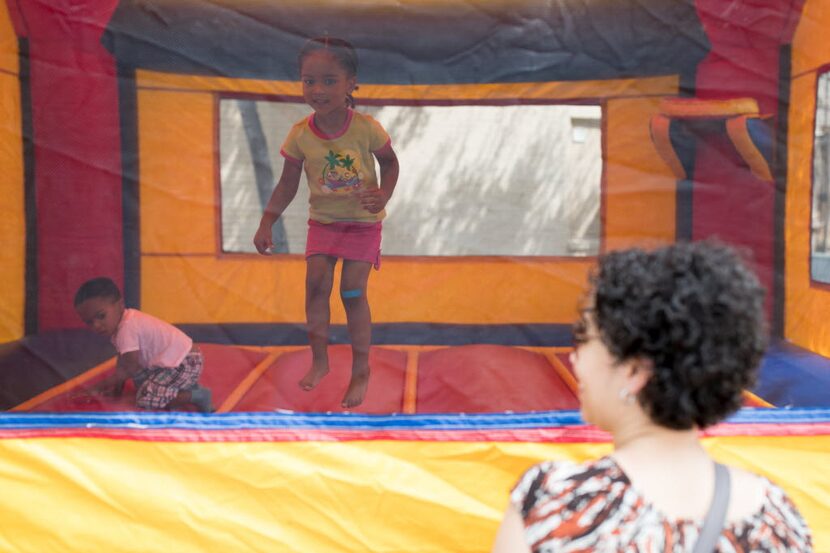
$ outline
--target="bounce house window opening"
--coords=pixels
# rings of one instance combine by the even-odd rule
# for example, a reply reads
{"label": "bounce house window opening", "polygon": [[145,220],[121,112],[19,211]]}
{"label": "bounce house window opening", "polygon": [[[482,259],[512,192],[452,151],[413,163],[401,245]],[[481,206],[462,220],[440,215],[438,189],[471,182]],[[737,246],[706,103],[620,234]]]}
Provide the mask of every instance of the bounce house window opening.
{"label": "bounce house window opening", "polygon": [[817,82],[813,163],[811,242],[811,275],[813,280],[830,284],[830,70],[819,75]]}
{"label": "bounce house window opening", "polygon": [[[598,254],[601,234],[602,108],[598,105],[549,104],[541,105],[358,105],[357,109],[377,119],[389,133],[401,165],[400,177],[384,223],[383,254],[406,256],[589,256]],[[263,209],[282,170],[281,144],[293,124],[310,114],[308,106],[301,102],[223,97],[219,101],[219,129],[222,251],[233,253],[255,253],[252,241]],[[305,251],[308,210],[308,184],[304,174],[296,197],[273,228],[276,253],[299,254]]]}

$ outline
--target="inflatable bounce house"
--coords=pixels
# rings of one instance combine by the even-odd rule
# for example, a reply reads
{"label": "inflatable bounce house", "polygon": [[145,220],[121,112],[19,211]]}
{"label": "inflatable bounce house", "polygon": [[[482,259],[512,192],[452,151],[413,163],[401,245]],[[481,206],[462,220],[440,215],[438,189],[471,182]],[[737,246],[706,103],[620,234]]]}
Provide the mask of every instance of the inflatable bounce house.
{"label": "inflatable bounce house", "polygon": [[[771,346],[741,412],[705,433],[704,444],[716,458],[770,476],[787,490],[812,527],[816,551],[830,551],[830,76],[830,3],[823,0],[135,0],[7,0],[0,4],[0,282],[4,294],[0,306],[0,549],[7,551],[299,551],[476,552],[490,550],[512,484],[528,466],[548,458],[583,460],[610,451],[609,436],[581,421],[569,355],[573,322],[597,255],[617,249],[716,237],[745,251],[766,289]],[[388,130],[401,163],[400,178],[385,221],[382,268],[368,280],[373,320],[370,385],[364,404],[346,413],[340,406],[351,362],[344,308],[332,300],[331,375],[308,393],[296,385],[311,359],[304,325],[306,186],[274,228],[275,253],[258,256],[251,240],[281,167],[280,144],[292,124],[306,114],[298,75],[297,50],[313,36],[342,37],[355,44],[360,60],[356,109],[371,114]],[[206,356],[202,382],[213,390],[216,413],[138,411],[128,388],[121,400],[103,398],[89,391],[115,369],[111,343],[86,329],[72,307],[80,283],[103,274],[119,284],[127,304],[179,326],[197,342]]]}

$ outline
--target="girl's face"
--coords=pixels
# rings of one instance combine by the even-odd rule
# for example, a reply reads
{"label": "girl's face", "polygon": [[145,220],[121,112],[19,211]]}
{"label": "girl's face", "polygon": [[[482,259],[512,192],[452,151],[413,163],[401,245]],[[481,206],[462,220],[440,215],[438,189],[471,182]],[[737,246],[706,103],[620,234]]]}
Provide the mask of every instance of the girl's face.
{"label": "girl's face", "polygon": [[613,428],[614,421],[619,419],[623,405],[619,392],[626,386],[625,376],[626,370],[613,356],[600,338],[591,313],[591,309],[585,309],[578,323],[574,324],[574,349],[569,357],[578,381],[578,392],[582,418],[588,423],[609,431]]}
{"label": "girl's face", "polygon": [[91,330],[100,335],[108,337],[112,337],[116,332],[119,324],[124,312],[124,304],[123,299],[117,300],[107,297],[91,297],[79,304],[75,309],[82,320]]}
{"label": "girl's face", "polygon": [[340,113],[341,110],[345,111],[347,107],[347,95],[353,91],[356,84],[356,77],[348,75],[344,68],[331,53],[324,50],[319,50],[310,53],[303,58],[301,69],[301,75],[304,99],[309,106],[313,108],[316,113],[323,116]]}

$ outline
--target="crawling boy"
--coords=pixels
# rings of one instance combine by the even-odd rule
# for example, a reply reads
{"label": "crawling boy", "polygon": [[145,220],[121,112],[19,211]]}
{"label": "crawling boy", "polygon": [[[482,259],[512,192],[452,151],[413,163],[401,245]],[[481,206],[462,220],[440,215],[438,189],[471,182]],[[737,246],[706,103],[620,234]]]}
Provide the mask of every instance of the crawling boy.
{"label": "crawling boy", "polygon": [[135,309],[125,307],[120,290],[110,278],[100,277],[87,281],[79,287],[74,300],[74,307],[85,324],[96,333],[110,338],[118,353],[116,372],[98,386],[103,393],[116,397],[120,396],[126,379],[132,378],[136,389],[136,403],[139,408],[156,410],[181,408],[190,405],[195,406],[198,411],[205,413],[213,411],[210,390],[197,383],[203,367],[203,357],[197,346],[193,345],[192,339],[171,324]]}

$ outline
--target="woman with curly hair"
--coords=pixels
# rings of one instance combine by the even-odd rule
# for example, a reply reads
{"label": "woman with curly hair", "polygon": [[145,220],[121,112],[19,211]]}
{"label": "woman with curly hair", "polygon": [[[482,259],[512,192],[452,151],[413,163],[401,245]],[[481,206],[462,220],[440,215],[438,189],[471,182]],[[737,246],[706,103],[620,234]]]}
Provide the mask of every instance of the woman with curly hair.
{"label": "woman with curly hair", "polygon": [[[515,487],[493,549],[494,553],[593,551],[613,552],[700,551],[699,537],[711,534],[709,552],[777,552],[812,551],[810,533],[801,515],[783,490],[768,480],[743,470],[714,463],[698,440],[698,431],[722,420],[741,406],[743,390],[753,386],[766,343],[763,307],[764,292],[755,276],[729,247],[708,242],[678,244],[649,252],[635,249],[605,254],[590,279],[591,290],[574,330],[574,350],[570,358],[579,382],[580,411],[585,421],[611,433],[615,451],[606,457],[580,464],[562,461],[546,461],[526,471]],[[724,507],[719,519],[709,509],[718,503]],[[723,492],[727,493],[725,501],[712,501]],[[702,531],[707,514],[713,521]]]}

